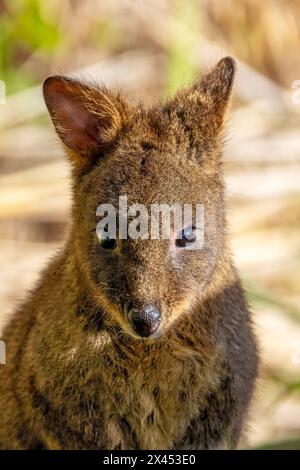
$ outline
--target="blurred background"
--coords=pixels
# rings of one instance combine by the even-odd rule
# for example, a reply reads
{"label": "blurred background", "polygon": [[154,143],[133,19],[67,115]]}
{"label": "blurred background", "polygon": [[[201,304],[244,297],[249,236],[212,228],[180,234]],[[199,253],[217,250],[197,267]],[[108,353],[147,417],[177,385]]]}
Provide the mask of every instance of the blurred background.
{"label": "blurred background", "polygon": [[250,418],[248,448],[300,449],[300,164],[300,2],[296,0],[186,0],[114,0],[51,0],[0,0],[0,140],[0,298],[1,304],[0,331],[14,309],[37,280],[42,267],[63,242],[68,225],[70,200],[68,168],[46,112],[41,93],[41,84],[48,75],[55,73],[76,73],[95,77],[109,85],[121,87],[129,96],[149,102],[156,96],[170,96],[179,87],[188,83],[227,53],[233,55],[239,64],[227,143],[224,156],[233,252],[244,281],[254,316],[262,354],[262,367]]}

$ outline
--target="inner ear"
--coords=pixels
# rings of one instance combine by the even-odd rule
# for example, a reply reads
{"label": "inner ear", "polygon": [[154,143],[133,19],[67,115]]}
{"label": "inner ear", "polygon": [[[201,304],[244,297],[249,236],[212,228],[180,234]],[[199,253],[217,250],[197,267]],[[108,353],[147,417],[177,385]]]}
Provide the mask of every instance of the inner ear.
{"label": "inner ear", "polygon": [[122,125],[121,114],[109,93],[73,79],[60,76],[54,76],[49,78],[45,81],[43,90],[45,101],[56,130],[62,141],[70,150],[83,157],[90,157],[103,150],[105,146],[115,138]]}

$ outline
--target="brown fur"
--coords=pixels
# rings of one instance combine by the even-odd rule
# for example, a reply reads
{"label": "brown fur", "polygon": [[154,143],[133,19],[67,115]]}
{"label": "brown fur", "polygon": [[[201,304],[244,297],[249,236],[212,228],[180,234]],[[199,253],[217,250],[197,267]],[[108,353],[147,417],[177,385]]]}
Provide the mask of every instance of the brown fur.
{"label": "brown fur", "polygon": [[[223,122],[231,92],[234,70],[233,59],[225,58],[194,87],[182,91],[170,102],[149,109],[129,104],[119,96],[100,87],[86,85],[66,78],[52,77],[46,81],[44,90],[47,106],[70,159],[73,171],[73,205],[71,234],[62,252],[53,259],[30,298],[15,314],[4,335],[7,346],[7,365],[0,367],[0,411],[1,415],[0,448],[29,449],[194,449],[236,448],[252,393],[257,370],[257,354],[251,323],[242,288],[227,247],[221,160]],[[170,240],[121,240],[115,252],[103,254],[96,236],[96,208],[101,202],[117,204],[118,195],[128,195],[128,203],[188,203],[205,205],[205,245],[201,251],[180,251],[174,259],[169,252]],[[141,339],[132,335],[124,311],[124,302],[129,299],[138,304],[154,303],[160,307],[162,318],[158,338]]]}

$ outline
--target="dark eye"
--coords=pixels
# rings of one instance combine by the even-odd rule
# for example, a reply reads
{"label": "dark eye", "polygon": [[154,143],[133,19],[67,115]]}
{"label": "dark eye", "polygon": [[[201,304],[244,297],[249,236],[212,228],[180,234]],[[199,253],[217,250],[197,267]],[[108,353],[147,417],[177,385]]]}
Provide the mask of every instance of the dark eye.
{"label": "dark eye", "polygon": [[113,250],[116,248],[117,244],[115,233],[108,230],[107,226],[104,227],[99,223],[96,228],[96,234],[100,244],[101,248],[105,250]]}
{"label": "dark eye", "polygon": [[188,227],[187,227],[180,232],[178,238],[177,238],[175,243],[177,247],[182,248],[183,248],[196,241],[196,228],[192,226]]}
{"label": "dark eye", "polygon": [[116,247],[116,239],[112,238],[111,239],[108,235],[106,238],[103,238],[99,240],[100,244],[101,247],[106,250],[114,250]]}

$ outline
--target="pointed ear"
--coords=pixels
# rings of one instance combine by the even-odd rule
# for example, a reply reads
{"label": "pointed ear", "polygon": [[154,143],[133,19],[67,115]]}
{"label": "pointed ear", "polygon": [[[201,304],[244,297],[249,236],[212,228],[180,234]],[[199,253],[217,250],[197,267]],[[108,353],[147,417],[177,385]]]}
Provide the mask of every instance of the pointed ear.
{"label": "pointed ear", "polygon": [[44,82],[43,91],[46,104],[57,133],[67,148],[70,157],[73,162],[78,164],[84,166],[104,152],[108,145],[112,143],[117,137],[124,123],[124,107],[118,97],[113,97],[108,91],[82,83],[79,81],[61,76],[51,76]]}
{"label": "pointed ear", "polygon": [[176,97],[173,104],[178,107],[185,108],[185,112],[180,111],[185,117],[186,121],[194,123],[193,127],[197,126],[197,116],[199,116],[198,126],[211,127],[212,131],[216,133],[221,129],[224,122],[226,111],[230,100],[233,84],[235,72],[235,61],[230,57],[225,57],[210,71],[202,77],[200,81],[192,87]]}
{"label": "pointed ear", "polygon": [[199,85],[199,89],[202,101],[210,111],[214,113],[214,124],[217,130],[222,126],[232,91],[236,65],[235,61],[230,57],[226,57],[221,60],[218,63],[213,69],[202,78]]}

